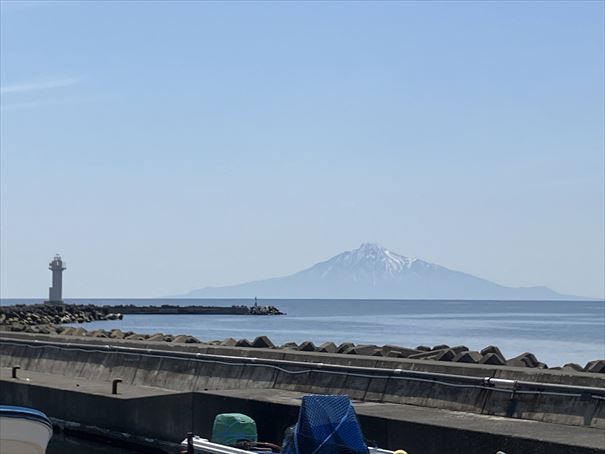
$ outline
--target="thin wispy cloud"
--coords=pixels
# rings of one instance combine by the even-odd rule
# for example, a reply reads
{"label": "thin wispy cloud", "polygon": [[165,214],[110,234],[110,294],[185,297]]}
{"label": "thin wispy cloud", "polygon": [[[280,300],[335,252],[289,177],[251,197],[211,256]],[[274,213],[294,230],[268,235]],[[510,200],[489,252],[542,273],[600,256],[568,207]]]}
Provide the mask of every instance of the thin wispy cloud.
{"label": "thin wispy cloud", "polygon": [[77,84],[80,79],[74,78],[65,78],[63,79],[49,80],[43,81],[24,83],[0,86],[0,94],[21,93],[67,87]]}

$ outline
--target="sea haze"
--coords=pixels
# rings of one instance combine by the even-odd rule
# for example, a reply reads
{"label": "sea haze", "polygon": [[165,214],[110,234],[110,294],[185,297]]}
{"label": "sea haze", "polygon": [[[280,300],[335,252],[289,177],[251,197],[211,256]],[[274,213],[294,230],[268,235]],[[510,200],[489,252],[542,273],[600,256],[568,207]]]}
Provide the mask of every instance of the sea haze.
{"label": "sea haze", "polygon": [[[392,344],[410,347],[441,344],[456,345],[462,344],[477,350],[491,344],[498,346],[508,358],[529,350],[551,367],[573,362],[583,365],[590,360],[605,358],[605,301],[498,301],[358,300],[263,300],[258,303],[275,305],[288,315],[281,316],[175,315],[126,315],[122,321],[98,321],[84,325],[87,329],[114,328],[142,333],[189,334],[206,341],[230,337],[253,339],[257,336],[266,335],[276,344],[309,340],[319,344],[326,341],[378,344]],[[95,299],[91,300],[70,300],[71,303],[158,305],[165,304],[224,305],[254,304],[250,299],[230,300],[198,299],[115,300]]]}

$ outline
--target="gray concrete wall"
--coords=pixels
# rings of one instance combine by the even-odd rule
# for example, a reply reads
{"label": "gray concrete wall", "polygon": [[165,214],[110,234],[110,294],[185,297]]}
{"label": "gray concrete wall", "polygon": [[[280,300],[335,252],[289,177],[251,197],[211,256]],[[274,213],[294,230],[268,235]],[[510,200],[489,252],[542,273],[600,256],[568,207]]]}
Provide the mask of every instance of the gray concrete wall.
{"label": "gray concrete wall", "polygon": [[[257,399],[224,396],[208,393],[184,393],[134,398],[115,397],[35,385],[22,381],[6,379],[0,381],[0,400],[6,404],[30,406],[42,410],[50,417],[129,434],[174,442],[182,441],[188,431],[210,438],[214,418],[216,414],[230,412],[242,412],[252,417],[257,422],[260,440],[281,444],[283,431],[297,420],[298,406],[294,404],[268,402]],[[405,449],[412,453],[443,454],[494,453],[499,450],[512,453],[555,454],[595,454],[604,451],[569,440],[565,443],[542,440],[539,435],[527,437],[491,433],[487,430],[472,430],[457,426],[454,419],[449,427],[425,422],[405,421],[383,416],[370,415],[361,413],[358,417],[366,438],[387,449]],[[528,428],[526,433],[531,434],[532,429]]]}
{"label": "gray concrete wall", "polygon": [[604,453],[602,449],[563,445],[543,440],[539,441],[534,439],[510,436],[479,431],[470,431],[464,428],[460,428],[453,424],[449,427],[437,427],[421,423],[409,422],[403,423],[386,418],[368,417],[360,415],[359,420],[367,439],[379,441],[384,446],[388,446],[392,449],[404,449],[410,453],[419,453],[426,454],[433,453],[462,454],[477,453],[494,454],[499,451],[515,454],[544,454],[585,452],[593,454]]}
{"label": "gray concrete wall", "polygon": [[[583,396],[579,397],[519,394],[481,389],[452,387],[441,384],[377,377],[370,372],[362,377],[349,374],[328,374],[319,369],[300,374],[294,374],[261,365],[261,361],[244,364],[235,364],[230,359],[222,359],[223,363],[201,361],[195,358],[162,357],[136,353],[78,350],[62,350],[49,346],[32,346],[1,343],[0,366],[20,365],[25,369],[69,377],[79,377],[92,380],[110,381],[114,378],[121,378],[125,383],[162,388],[184,392],[229,389],[259,389],[270,388],[311,393],[347,394],[353,399],[416,405],[427,407],[598,428],[605,429],[605,400]],[[324,363],[341,362],[367,367],[383,367],[391,362],[370,357],[349,358],[343,355],[308,354],[278,352],[282,357],[297,361],[320,357]],[[529,370],[512,371],[476,366],[446,365],[437,364],[434,369],[459,374],[474,370],[476,376],[532,377]],[[274,351],[255,349],[240,349],[240,357],[253,354],[258,358],[270,354]],[[581,383],[602,384],[602,378],[583,377],[596,374],[577,374]],[[307,366],[286,366],[289,371],[308,371]],[[573,375],[554,374],[554,381],[563,381],[564,376],[576,380]],[[533,377],[546,377],[544,372],[535,369]],[[192,350],[188,345],[181,345],[180,350]],[[212,352],[213,348],[205,347],[205,352]],[[141,343],[136,341],[136,347],[141,348]]]}
{"label": "gray concrete wall", "polygon": [[146,437],[176,442],[181,441],[192,427],[192,393],[123,399],[100,395],[33,385],[21,382],[3,381],[0,390],[0,396],[4,404],[32,407],[42,411],[50,417],[98,427],[114,431],[135,434]]}
{"label": "gray concrete wall", "polygon": [[374,357],[368,356],[291,351],[278,349],[270,349],[216,346],[203,344],[179,344],[164,342],[156,342],[70,336],[36,334],[17,332],[0,331],[0,337],[36,341],[34,340],[73,344],[72,343],[102,346],[112,345],[142,349],[159,349],[169,351],[222,355],[249,358],[253,357],[261,359],[284,360],[351,366],[374,367],[441,373],[510,379],[584,386],[605,387],[605,374],[519,367],[485,365],[396,358]]}

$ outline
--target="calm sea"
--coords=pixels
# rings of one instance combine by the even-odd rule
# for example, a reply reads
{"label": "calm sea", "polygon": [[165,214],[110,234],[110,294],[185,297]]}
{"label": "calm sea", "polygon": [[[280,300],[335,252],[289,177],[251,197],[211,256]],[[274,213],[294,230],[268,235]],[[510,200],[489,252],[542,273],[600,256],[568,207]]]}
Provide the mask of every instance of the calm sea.
{"label": "calm sea", "polygon": [[[259,304],[272,304],[288,314],[284,316],[175,315],[126,315],[122,321],[102,321],[85,324],[86,329],[118,329],[140,333],[189,334],[204,340],[214,340],[228,337],[253,339],[257,336],[266,335],[276,344],[309,340],[317,344],[327,341],[378,344],[392,344],[409,347],[440,344],[461,345],[477,350],[491,344],[498,346],[506,356],[511,357],[526,351],[532,352],[550,367],[572,362],[583,365],[590,360],[605,358],[605,301],[438,301],[290,300],[259,300]],[[73,303],[157,305],[166,304],[226,305],[253,304],[252,300],[168,299],[81,299],[67,301]],[[16,300],[2,300],[2,304],[11,304]],[[22,303],[35,300],[17,300]]]}

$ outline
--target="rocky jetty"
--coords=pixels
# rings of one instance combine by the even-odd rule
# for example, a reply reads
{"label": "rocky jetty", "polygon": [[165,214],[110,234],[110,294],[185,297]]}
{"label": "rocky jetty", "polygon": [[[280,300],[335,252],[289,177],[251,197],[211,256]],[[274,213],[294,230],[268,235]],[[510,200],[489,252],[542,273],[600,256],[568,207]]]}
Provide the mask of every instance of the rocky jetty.
{"label": "rocky jetty", "polygon": [[39,327],[43,326],[76,323],[84,323],[99,320],[122,320],[122,314],[112,312],[108,308],[100,306],[90,305],[52,304],[35,304],[27,305],[0,306],[0,326],[11,331],[24,331],[29,327]]}
{"label": "rocky jetty", "polygon": [[252,315],[286,315],[280,311],[277,307],[271,305],[265,306],[258,305],[254,305],[254,306],[249,307],[249,314]]}
{"label": "rocky jetty", "polygon": [[262,306],[258,305],[252,306],[239,305],[225,306],[176,305],[144,306],[130,304],[126,305],[102,306],[111,312],[125,314],[202,314],[225,315],[285,315],[274,306]]}
{"label": "rocky jetty", "polygon": [[124,314],[206,314],[239,315],[284,315],[279,309],[273,306],[197,306],[193,305],[187,306],[166,305],[156,306],[146,306],[124,305],[106,306],[44,303],[44,304],[0,306],[0,329],[16,331],[32,331],[27,327],[39,327],[53,325],[90,322],[100,320],[121,320]]}

